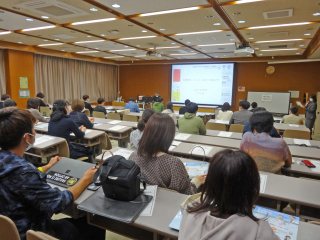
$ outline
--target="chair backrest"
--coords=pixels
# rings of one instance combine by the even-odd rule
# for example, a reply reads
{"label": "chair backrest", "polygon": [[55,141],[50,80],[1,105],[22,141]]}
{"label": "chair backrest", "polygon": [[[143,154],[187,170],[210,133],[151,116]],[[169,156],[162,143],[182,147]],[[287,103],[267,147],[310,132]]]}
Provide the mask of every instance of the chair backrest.
{"label": "chair backrest", "polygon": [[110,112],[111,113],[107,113],[107,119],[120,120],[121,120],[121,118],[120,113]]}
{"label": "chair backrest", "polygon": [[90,116],[90,112],[89,109],[84,109],[83,111],[86,115],[87,116],[89,117]]}
{"label": "chair backrest", "polygon": [[310,133],[306,131],[296,130],[288,129],[284,131],[283,136],[283,137],[290,138],[304,139],[309,140],[310,138]]}
{"label": "chair backrest", "polygon": [[49,107],[45,106],[41,106],[40,108],[40,112],[43,116],[47,117],[51,117],[50,116],[52,112],[52,111]]}
{"label": "chair backrest", "polygon": [[123,115],[123,121],[127,121],[136,122],[138,121],[138,117],[137,116],[127,115]]}
{"label": "chair backrest", "polygon": [[1,239],[16,240],[20,240],[20,238],[19,233],[15,224],[10,218],[3,215],[0,215],[0,233]]}
{"label": "chair backrest", "polygon": [[28,230],[27,233],[27,240],[58,240],[58,239],[47,234],[42,232],[32,230]]}
{"label": "chair backrest", "polygon": [[240,124],[231,124],[229,128],[229,132],[233,132],[242,133],[244,128],[244,125]]}
{"label": "chair backrest", "polygon": [[105,118],[105,114],[103,112],[93,111],[93,117],[98,118]]}
{"label": "chair backrest", "polygon": [[70,156],[70,152],[68,144],[66,140],[63,141],[65,142],[63,142],[58,145],[59,151],[59,156],[61,157],[65,157],[69,158]]}
{"label": "chair backrest", "polygon": [[206,125],[206,129],[214,130],[225,131],[226,131],[226,125],[221,123],[219,123],[207,122]]}

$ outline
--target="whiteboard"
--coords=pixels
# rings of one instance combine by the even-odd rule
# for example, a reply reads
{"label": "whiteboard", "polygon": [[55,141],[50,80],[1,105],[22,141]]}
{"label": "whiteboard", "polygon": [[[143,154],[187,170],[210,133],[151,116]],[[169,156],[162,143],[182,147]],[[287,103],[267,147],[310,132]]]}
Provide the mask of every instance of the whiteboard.
{"label": "whiteboard", "polygon": [[253,102],[257,102],[258,106],[258,107],[262,107],[266,108],[266,110],[273,113],[288,114],[289,110],[290,102],[290,92],[248,92],[247,100],[251,103]]}

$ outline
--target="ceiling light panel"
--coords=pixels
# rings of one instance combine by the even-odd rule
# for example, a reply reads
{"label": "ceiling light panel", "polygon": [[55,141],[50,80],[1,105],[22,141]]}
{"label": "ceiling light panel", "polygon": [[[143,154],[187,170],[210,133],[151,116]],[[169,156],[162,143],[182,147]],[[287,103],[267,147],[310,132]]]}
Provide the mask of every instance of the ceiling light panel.
{"label": "ceiling light panel", "polygon": [[[135,4],[132,3],[132,1],[124,0],[98,0],[96,1],[106,6],[122,13],[126,15],[130,15],[137,14],[155,12],[169,10],[173,9],[177,9],[193,7],[201,5],[208,5],[208,2],[205,0],[191,0],[193,1],[177,0],[164,1],[154,0],[140,0]],[[120,8],[113,8],[112,5],[116,3],[120,5]]]}
{"label": "ceiling light panel", "polygon": [[145,49],[152,48],[155,46],[159,47],[171,45],[169,44],[173,41],[171,41],[163,37],[157,37],[153,38],[137,39],[121,41],[123,44],[127,44],[133,46],[139,47]]}
{"label": "ceiling light panel", "polygon": [[[181,32],[194,32],[214,30],[223,29],[228,29],[227,25],[223,21],[218,15],[212,8],[205,8],[194,11],[188,12],[183,12],[172,14],[161,15],[145,17],[140,17],[134,18],[135,20],[151,27],[160,31],[160,29],[164,28],[166,34],[173,34]],[[222,23],[218,26],[212,25],[216,22]]]}
{"label": "ceiling light panel", "polygon": [[13,33],[5,35],[0,35],[0,40],[2,41],[13,42],[11,43],[23,42],[23,44],[28,45],[38,45],[44,43],[42,39],[37,38],[29,36],[27,36],[16,33],[13,32]]}
{"label": "ceiling light panel", "polygon": [[222,45],[204,46],[195,46],[195,48],[201,51],[209,54],[212,53],[216,53],[220,52],[221,53],[234,52],[235,48],[236,50],[236,45],[234,44],[227,44],[229,45],[224,44],[226,45]]}

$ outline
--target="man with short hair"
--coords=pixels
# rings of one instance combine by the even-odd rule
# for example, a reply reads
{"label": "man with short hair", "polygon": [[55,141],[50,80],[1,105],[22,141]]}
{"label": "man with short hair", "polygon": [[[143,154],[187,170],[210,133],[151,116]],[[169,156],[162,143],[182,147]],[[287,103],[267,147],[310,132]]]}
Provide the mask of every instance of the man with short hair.
{"label": "man with short hair", "polygon": [[289,115],[285,115],[282,120],[283,123],[288,124],[292,124],[303,125],[304,123],[304,122],[303,118],[298,115],[298,107],[295,106],[290,108],[290,113]]}
{"label": "man with short hair", "polygon": [[248,101],[244,100],[243,100],[239,102],[239,111],[234,112],[231,118],[230,123],[231,124],[243,124],[249,120],[252,114],[253,113],[249,111],[250,104]]}

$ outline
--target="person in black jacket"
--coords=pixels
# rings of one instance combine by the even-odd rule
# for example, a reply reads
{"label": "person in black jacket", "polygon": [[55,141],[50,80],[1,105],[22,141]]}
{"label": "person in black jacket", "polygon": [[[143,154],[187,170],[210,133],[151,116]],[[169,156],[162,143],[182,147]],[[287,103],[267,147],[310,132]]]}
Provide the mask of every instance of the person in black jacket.
{"label": "person in black jacket", "polygon": [[10,95],[6,94],[2,94],[4,95],[1,95],[0,108],[1,110],[4,106],[4,101],[8,99],[10,99]]}
{"label": "person in black jacket", "polygon": [[83,95],[83,97],[82,97],[84,101],[84,104],[85,108],[89,110],[90,112],[90,116],[92,116],[93,109],[89,101],[89,96],[87,95]]}
{"label": "person in black jacket", "polygon": [[73,100],[71,105],[72,111],[69,115],[72,120],[76,123],[78,127],[83,126],[84,126],[87,128],[92,129],[93,127],[93,122],[92,124],[93,118],[88,118],[86,114],[82,112],[84,109],[84,103],[83,101],[79,99],[74,99],[76,100]]}
{"label": "person in black jacket", "polygon": [[100,97],[100,98],[97,99],[98,106],[95,107],[93,111],[99,112],[103,112],[106,116],[107,112],[105,106],[104,108],[105,99]]}
{"label": "person in black jacket", "polygon": [[43,99],[45,98],[45,96],[42,92],[38,92],[36,95],[36,98],[39,99],[39,106],[42,107],[43,106],[44,107],[48,107],[49,105],[45,103]]}

